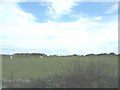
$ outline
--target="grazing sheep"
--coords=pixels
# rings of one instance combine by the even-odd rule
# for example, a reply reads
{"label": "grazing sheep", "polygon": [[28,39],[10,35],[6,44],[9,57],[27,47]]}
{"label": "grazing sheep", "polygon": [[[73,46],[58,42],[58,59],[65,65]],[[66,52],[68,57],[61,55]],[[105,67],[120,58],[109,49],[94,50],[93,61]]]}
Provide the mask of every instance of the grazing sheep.
{"label": "grazing sheep", "polygon": [[25,78],[25,82],[32,82],[30,80],[26,79]]}
{"label": "grazing sheep", "polygon": [[43,58],[43,56],[40,56],[40,58]]}
{"label": "grazing sheep", "polygon": [[14,57],[10,56],[10,60],[11,59]]}

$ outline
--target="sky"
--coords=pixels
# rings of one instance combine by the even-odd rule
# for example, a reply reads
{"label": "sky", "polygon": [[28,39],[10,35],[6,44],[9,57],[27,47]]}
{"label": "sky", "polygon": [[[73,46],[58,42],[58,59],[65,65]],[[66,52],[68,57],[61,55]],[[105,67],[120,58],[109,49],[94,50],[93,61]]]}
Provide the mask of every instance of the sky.
{"label": "sky", "polygon": [[61,0],[49,0],[49,3],[48,1],[44,2],[1,2],[0,5],[0,53],[5,53],[7,54],[19,52],[37,52],[44,53],[49,55],[54,54],[60,55],[79,54],[79,55],[83,54],[96,53],[94,54],[101,53],[108,53],[113,52],[118,53],[118,3],[116,2],[77,2],[74,0],[65,0],[67,1]]}

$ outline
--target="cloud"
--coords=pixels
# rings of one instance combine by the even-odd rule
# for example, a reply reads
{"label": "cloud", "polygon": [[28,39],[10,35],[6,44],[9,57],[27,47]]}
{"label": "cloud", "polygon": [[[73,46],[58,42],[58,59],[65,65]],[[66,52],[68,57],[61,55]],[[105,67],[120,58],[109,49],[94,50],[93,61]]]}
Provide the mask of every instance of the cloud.
{"label": "cloud", "polygon": [[29,23],[33,23],[34,22],[36,18],[30,13],[25,13],[17,4],[13,3],[0,3],[0,7],[1,5],[0,10],[0,14],[1,12],[0,17],[0,22],[2,25],[6,24],[10,26],[13,25],[17,25],[15,24],[19,25],[23,25],[23,21],[25,25],[26,22],[26,24]]}
{"label": "cloud", "polygon": [[99,16],[91,17],[79,17],[76,21],[72,22],[63,22],[61,23],[50,21],[46,23],[42,23],[36,22],[36,18],[33,15],[33,14],[25,12],[16,4],[14,3],[10,3],[12,4],[0,4],[0,30],[0,43],[1,43],[0,47],[2,47],[7,48],[4,46],[14,46],[17,52],[19,48],[20,49],[24,49],[22,50],[24,51],[32,49],[41,50],[41,52],[44,52],[48,54],[71,54],[76,53],[80,54],[91,53],[92,51],[96,53],[102,52],[106,52],[115,51],[116,53],[117,47],[118,34],[117,29],[118,25],[117,24],[117,19],[114,17],[112,17],[111,21],[102,21],[103,19],[101,18],[104,18]]}
{"label": "cloud", "polygon": [[102,20],[102,17],[101,16],[97,16],[96,18],[95,16],[93,20]]}
{"label": "cloud", "polygon": [[77,5],[78,4],[74,1],[76,0],[65,0],[67,1],[63,0],[49,0],[50,4],[49,6],[49,10],[48,15],[49,13],[52,17],[53,18],[58,18],[62,16],[62,15],[69,14],[72,10],[73,7]]}
{"label": "cloud", "polygon": [[[30,13],[25,13],[17,4],[13,3],[0,3],[0,14],[1,12],[0,17],[0,38],[1,44],[3,43],[10,44],[12,42],[11,39],[16,39],[16,38],[21,36],[23,32],[24,33],[26,32],[28,27],[34,22],[35,22],[35,17]],[[9,41],[6,41],[7,40]]]}
{"label": "cloud", "polygon": [[3,2],[7,3],[10,2],[8,3],[13,2],[11,3],[16,2],[24,2],[28,0],[1,0],[0,3],[2,2],[3,4]]}
{"label": "cloud", "polygon": [[[56,0],[0,0],[0,2],[49,2],[54,1]],[[118,4],[119,0],[75,0],[75,2],[117,2]],[[65,0],[66,2],[68,0]],[[59,1],[64,1],[62,0]],[[57,1],[58,1],[59,0],[57,0]]]}
{"label": "cloud", "polygon": [[106,14],[111,14],[117,12],[118,12],[118,3],[116,3],[106,11]]}

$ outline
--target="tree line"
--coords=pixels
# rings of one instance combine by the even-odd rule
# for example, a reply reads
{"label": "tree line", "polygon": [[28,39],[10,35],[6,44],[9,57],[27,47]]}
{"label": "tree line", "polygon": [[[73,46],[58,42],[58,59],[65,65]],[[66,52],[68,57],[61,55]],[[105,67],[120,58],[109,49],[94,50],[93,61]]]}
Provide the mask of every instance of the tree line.
{"label": "tree line", "polygon": [[[63,56],[97,56],[110,55],[119,55],[120,57],[120,54],[116,54],[113,52],[109,53],[108,55],[108,53],[104,53],[96,54],[90,53],[92,54],[80,55],[76,54],[70,55],[60,55]],[[41,53],[16,53],[13,55],[23,55],[27,56],[31,55],[36,56],[49,56],[47,54]],[[60,56],[58,55],[49,55],[54,57],[56,56]]]}
{"label": "tree line", "polygon": [[37,55],[42,56],[47,56],[47,54],[41,53],[16,53],[13,55],[23,55],[30,56],[28,55],[39,56]]}

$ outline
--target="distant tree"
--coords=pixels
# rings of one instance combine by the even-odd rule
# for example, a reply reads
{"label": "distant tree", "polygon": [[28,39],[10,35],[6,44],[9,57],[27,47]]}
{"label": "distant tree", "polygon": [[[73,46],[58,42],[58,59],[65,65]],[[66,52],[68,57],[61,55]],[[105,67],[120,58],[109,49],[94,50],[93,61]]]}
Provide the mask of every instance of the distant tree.
{"label": "distant tree", "polygon": [[112,52],[110,53],[108,54],[110,55],[117,55],[113,52]]}
{"label": "distant tree", "polygon": [[22,55],[29,56],[27,55],[39,56],[37,55],[44,56],[48,56],[46,54],[42,53],[16,53],[13,55]]}
{"label": "distant tree", "polygon": [[58,57],[58,55],[49,55],[52,57]]}
{"label": "distant tree", "polygon": [[79,56],[77,54],[73,54],[72,56]]}
{"label": "distant tree", "polygon": [[87,56],[95,56],[95,54],[86,54],[88,55],[84,55]]}
{"label": "distant tree", "polygon": [[84,57],[84,55],[79,55],[82,57]]}
{"label": "distant tree", "polygon": [[71,57],[73,55],[66,55],[66,57]]}
{"label": "distant tree", "polygon": [[101,54],[97,54],[97,56],[108,55],[107,53],[99,53]]}

